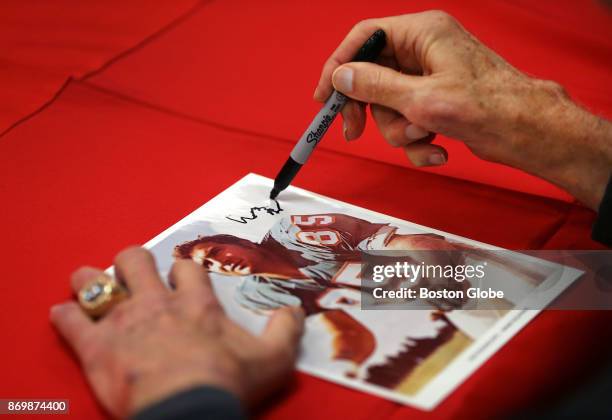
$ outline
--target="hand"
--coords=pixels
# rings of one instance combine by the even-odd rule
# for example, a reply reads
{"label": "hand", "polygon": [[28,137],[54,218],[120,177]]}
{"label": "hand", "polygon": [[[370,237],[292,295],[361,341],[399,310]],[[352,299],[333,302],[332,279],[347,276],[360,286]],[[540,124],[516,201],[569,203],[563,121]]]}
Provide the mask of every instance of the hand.
{"label": "hand", "polygon": [[[446,150],[432,143],[434,132],[463,141],[473,153],[484,159],[516,167],[546,179],[567,190],[590,207],[597,208],[612,170],[612,124],[588,113],[571,101],[561,86],[552,82],[533,79],[517,70],[467,32],[457,21],[444,12],[430,11],[421,13],[363,21],[355,26],[325,64],[314,96],[316,100],[325,101],[334,88],[353,99],[344,108],[345,137],[350,141],[362,135],[365,124],[365,103],[371,104],[371,113],[383,137],[393,146],[402,147],[415,166],[442,165],[449,159]],[[387,35],[387,45],[377,63],[347,63],[366,39],[377,29],[383,29]]]}
{"label": "hand", "polygon": [[[214,294],[206,271],[191,260],[176,260],[170,275],[171,282],[176,286],[175,290],[168,290],[163,286],[151,254],[142,248],[129,248],[116,256],[115,269],[117,278],[126,284],[132,297],[112,308],[107,315],[96,323],[88,318],[75,301],[54,306],[51,311],[51,320],[79,358],[91,387],[103,406],[114,416],[123,417],[130,415],[154,402],[196,385],[209,385],[224,389],[236,395],[245,403],[252,403],[274,391],[292,372],[302,331],[304,317],[300,308],[281,308],[273,314],[264,333],[259,337],[252,335],[230,320],[224,313]],[[85,267],[73,273],[72,285],[76,293],[85,283],[103,273],[99,270]]]}

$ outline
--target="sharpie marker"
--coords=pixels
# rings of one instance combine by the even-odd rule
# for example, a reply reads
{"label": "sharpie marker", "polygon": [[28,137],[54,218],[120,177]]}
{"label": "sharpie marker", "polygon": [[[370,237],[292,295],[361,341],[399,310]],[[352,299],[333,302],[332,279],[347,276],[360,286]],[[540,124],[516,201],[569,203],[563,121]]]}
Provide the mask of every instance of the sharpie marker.
{"label": "sharpie marker", "polygon": [[[275,199],[281,191],[288,187],[300,169],[306,162],[334,120],[345,104],[348,98],[341,93],[334,90],[331,95],[297,143],[290,154],[290,156],[276,177],[274,182],[274,186],[270,194],[270,199]],[[386,42],[386,36],[384,31],[379,29],[365,42],[354,57],[352,61],[363,61],[372,62],[376,60],[378,56],[385,46]]]}

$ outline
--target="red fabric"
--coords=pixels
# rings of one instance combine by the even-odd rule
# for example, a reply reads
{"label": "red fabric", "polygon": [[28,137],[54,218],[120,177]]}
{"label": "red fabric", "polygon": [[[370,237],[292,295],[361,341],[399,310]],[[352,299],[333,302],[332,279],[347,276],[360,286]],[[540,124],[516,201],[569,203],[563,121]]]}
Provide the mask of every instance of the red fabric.
{"label": "red fabric", "polygon": [[[70,297],[67,277],[80,263],[107,267],[116,251],[130,244],[143,243],[249,172],[272,176],[288,151],[287,143],[262,136],[252,136],[177,117],[103,93],[88,86],[74,83],[48,108],[0,140],[3,236],[2,251],[4,265],[3,306],[0,328],[4,344],[0,346],[1,394],[5,397],[69,397],[74,418],[96,418],[102,415],[85,383],[76,362],[71,359],[47,320],[49,306]],[[553,312],[542,314],[434,411],[429,414],[301,374],[287,396],[260,413],[265,418],[458,418],[500,414],[521,405],[554,396],[601,359],[602,344],[612,338],[609,314]],[[509,248],[542,248],[553,238],[562,238],[569,214],[577,214],[571,228],[571,237],[587,238],[593,213],[571,204],[420,172],[323,150],[319,151],[297,180],[296,185],[395,216]],[[581,248],[596,246],[585,239],[581,239]],[[572,239],[556,241],[558,247],[565,247]]]}
{"label": "red fabric", "polygon": [[17,122],[31,114],[52,99],[69,78],[80,78],[101,67],[110,60],[187,12],[198,2],[194,0],[150,0],[124,1],[116,0],[88,1],[86,7],[80,0],[56,0],[51,2],[43,1],[3,0],[0,4],[0,89],[2,101],[0,105],[0,134]]}
{"label": "red fabric", "polygon": [[[609,48],[609,18],[593,3],[580,3],[580,12],[572,2],[481,2],[479,8],[470,3],[410,2],[292,3],[211,2],[170,30],[123,57],[86,82],[73,82],[48,107],[0,138],[0,211],[3,265],[0,362],[0,397],[70,398],[72,418],[103,418],[78,366],[47,321],[49,306],[70,297],[68,274],[81,264],[108,267],[114,254],[126,245],[143,243],[251,171],[273,177],[291,147],[288,139],[296,137],[318,106],[308,101],[323,59],[356,19],[370,15],[383,15],[445,4],[474,32],[522,68],[540,76],[561,80],[581,100],[610,113],[609,86],[604,78]],[[594,213],[574,204],[400,167],[400,158],[388,151],[371,128],[363,142],[348,146],[339,141],[336,129],[296,179],[296,185],[357,205],[511,249],[599,248],[588,237]],[[285,396],[262,410],[259,416],[270,419],[297,418],[477,418],[499,416],[522,406],[557,398],[595,369],[610,350],[612,324],[608,312],[549,312],[540,315],[435,410],[427,413],[301,374]],[[11,73],[25,81],[18,86],[13,79],[0,77],[0,93],[12,89],[11,113],[0,112],[0,121],[12,123],[47,100],[68,74],[83,75],[112,57],[95,55],[87,42],[76,61],[41,46],[29,56],[38,72],[28,75],[13,67]],[[112,22],[115,29],[96,39],[103,43],[127,29],[136,43],[135,29],[117,22],[111,9],[97,9],[88,22]],[[86,34],[89,27],[69,18],[65,40],[73,40],[72,32]],[[34,29],[15,26],[10,51],[20,51],[15,43]],[[522,174],[495,172],[515,183],[532,182]],[[146,15],[164,17],[160,4],[147,2]],[[204,36],[222,29],[224,36],[217,45]],[[253,44],[254,33],[267,38],[272,44]],[[50,70],[40,63],[54,63],[63,71]],[[49,82],[48,73],[64,75]],[[41,8],[31,15],[45,16]],[[550,192],[541,183],[538,192]]]}
{"label": "red fabric", "polygon": [[[612,63],[612,14],[597,2],[547,1],[497,1],[471,0],[458,2],[450,0],[381,1],[359,0],[340,2],[319,1],[291,2],[241,0],[229,2],[212,2],[186,22],[90,80],[96,84],[185,115],[295,142],[320,106],[311,99],[324,61],[356,22],[364,18],[393,15],[435,8],[443,9],[454,15],[474,34],[520,69],[535,76],[560,81],[576,99],[608,117],[612,116],[612,89],[609,82]],[[439,138],[450,151],[449,165],[428,171],[552,197],[568,199],[568,195],[547,183],[516,170],[478,160],[460,142]],[[335,126],[320,145],[325,148],[403,166],[409,165],[403,152],[386,146],[376,130],[374,122],[370,120],[364,138],[348,145],[342,138],[340,125]]]}

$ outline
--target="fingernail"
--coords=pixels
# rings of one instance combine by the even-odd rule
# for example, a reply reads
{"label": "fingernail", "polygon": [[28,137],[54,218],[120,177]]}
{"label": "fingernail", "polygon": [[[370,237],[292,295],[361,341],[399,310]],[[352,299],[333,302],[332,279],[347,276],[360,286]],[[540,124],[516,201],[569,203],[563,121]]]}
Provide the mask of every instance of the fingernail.
{"label": "fingernail", "polygon": [[413,124],[409,124],[405,129],[405,133],[406,137],[413,140],[417,140],[425,137],[430,134],[429,133],[428,131],[420,127]]}
{"label": "fingernail", "polygon": [[433,153],[429,155],[428,160],[429,164],[437,166],[442,165],[446,163],[446,159],[444,155],[440,153]]}
{"label": "fingernail", "polygon": [[343,120],[343,135],[345,139],[346,140],[348,141],[349,139],[347,133],[348,133],[348,129],[347,125],[346,120]]}
{"label": "fingernail", "polygon": [[344,93],[348,93],[352,92],[353,88],[353,80],[354,72],[351,68],[347,67],[340,67],[334,72],[332,80],[334,85],[335,89],[340,91]]}

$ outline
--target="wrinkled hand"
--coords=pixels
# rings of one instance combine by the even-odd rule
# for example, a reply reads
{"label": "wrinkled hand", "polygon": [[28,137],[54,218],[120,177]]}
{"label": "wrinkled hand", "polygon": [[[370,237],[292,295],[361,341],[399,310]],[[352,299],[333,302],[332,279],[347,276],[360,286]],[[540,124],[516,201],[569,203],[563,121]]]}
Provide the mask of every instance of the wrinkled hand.
{"label": "wrinkled hand", "polygon": [[[55,306],[51,311],[51,320],[79,358],[91,387],[103,406],[114,416],[125,417],[152,403],[179,391],[198,385],[209,385],[224,389],[234,394],[247,404],[254,403],[276,389],[292,372],[302,331],[304,316],[300,308],[282,308],[273,314],[265,331],[260,337],[254,336],[230,320],[224,313],[214,294],[207,274],[203,268],[190,260],[180,260],[174,264],[170,276],[176,290],[168,290],[163,286],[151,254],[142,248],[129,248],[116,256],[115,269],[117,278],[126,284],[132,297],[112,308],[106,316],[97,322],[91,321],[74,301]],[[76,292],[86,283],[101,274],[100,270],[84,267],[73,273],[72,286]]]}
{"label": "wrinkled hand", "polygon": [[[556,183],[593,208],[598,206],[612,169],[612,124],[592,115],[572,102],[561,86],[553,82],[534,79],[517,70],[467,32],[454,18],[439,10],[363,21],[355,26],[325,64],[314,96],[317,101],[325,101],[334,88],[353,99],[343,109],[345,137],[349,140],[356,139],[362,134],[365,124],[365,103],[371,104],[371,113],[383,137],[393,146],[402,147],[415,166],[442,165],[449,159],[446,149],[431,143],[435,132],[464,142],[473,153],[484,159],[516,167]],[[383,29],[387,35],[387,44],[377,63],[347,63],[367,38],[377,29]]]}

